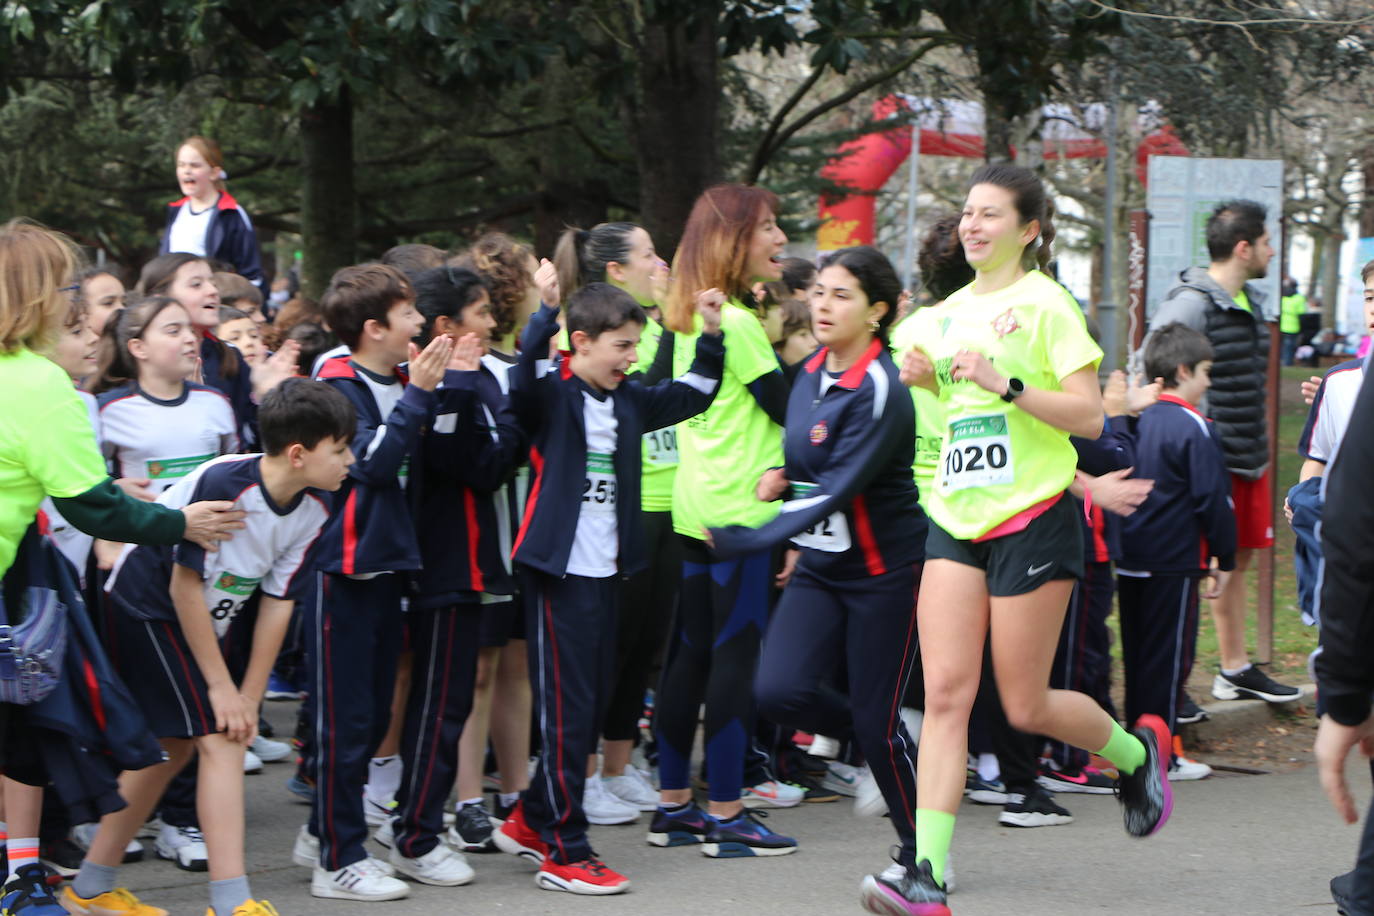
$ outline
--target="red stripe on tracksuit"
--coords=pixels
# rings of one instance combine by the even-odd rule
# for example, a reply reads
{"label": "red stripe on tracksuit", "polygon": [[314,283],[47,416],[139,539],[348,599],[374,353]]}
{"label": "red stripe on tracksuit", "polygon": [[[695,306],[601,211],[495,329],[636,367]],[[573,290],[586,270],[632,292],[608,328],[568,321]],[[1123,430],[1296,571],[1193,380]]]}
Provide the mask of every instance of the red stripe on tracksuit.
{"label": "red stripe on tracksuit", "polygon": [[858,539],[863,552],[868,573],[874,576],[881,575],[887,572],[878,548],[867,506],[863,495],[856,495],[852,505]]}
{"label": "red stripe on tracksuit", "polygon": [[467,557],[471,589],[480,592],[485,590],[485,584],[479,561],[480,525],[477,516],[474,492],[469,488],[464,488],[463,495],[467,534]]}
{"label": "red stripe on tracksuit", "polygon": [[512,548],[512,558],[519,549],[526,535],[534,515],[541,491],[544,465],[544,457],[537,447],[532,445],[530,449],[529,460],[530,466],[533,473],[533,481],[527,499],[524,517]]}
{"label": "red stripe on tracksuit", "polygon": [[341,570],[344,574],[352,574],[356,572],[356,555],[358,540],[356,513],[357,489],[350,491],[346,501],[344,509],[343,534],[343,554]]}

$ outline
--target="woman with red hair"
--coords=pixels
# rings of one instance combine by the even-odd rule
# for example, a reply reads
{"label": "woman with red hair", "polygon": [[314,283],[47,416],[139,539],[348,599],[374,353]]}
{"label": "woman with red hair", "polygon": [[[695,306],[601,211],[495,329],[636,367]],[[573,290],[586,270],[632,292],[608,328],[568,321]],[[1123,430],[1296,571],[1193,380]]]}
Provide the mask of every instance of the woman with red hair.
{"label": "woman with red hair", "polygon": [[[720,319],[727,341],[723,379],[715,400],[707,411],[678,426],[679,463],[672,504],[673,525],[685,548],[675,645],[657,697],[655,718],[660,756],[661,802],[650,829],[649,842],[660,847],[701,843],[706,856],[731,857],[784,854],[796,851],[796,840],[771,833],[745,806],[742,796],[745,757],[753,731],[753,675],[769,610],[771,552],[765,549],[726,559],[716,557],[705,538],[707,527],[763,525],[777,513],[776,505],[757,501],[753,486],[766,469],[782,465],[782,427],[788,391],[767,334],[749,303],[753,283],[779,280],[786,236],[776,223],[777,197],[765,189],[740,185],[720,185],[706,190],[695,203],[676,254],[663,324],[674,336],[674,376],[688,371],[702,325],[692,297],[695,290],[718,288],[729,297]],[[705,747],[710,791],[708,812],[693,804],[688,763],[702,701],[705,705]],[[801,800],[801,790],[772,781],[747,789],[752,804],[793,805]]]}

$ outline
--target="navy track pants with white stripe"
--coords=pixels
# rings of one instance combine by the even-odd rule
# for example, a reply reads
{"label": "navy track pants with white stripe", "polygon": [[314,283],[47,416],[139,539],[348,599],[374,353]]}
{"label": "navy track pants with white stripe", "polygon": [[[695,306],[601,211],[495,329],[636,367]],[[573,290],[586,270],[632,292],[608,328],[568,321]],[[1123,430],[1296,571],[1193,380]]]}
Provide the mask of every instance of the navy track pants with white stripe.
{"label": "navy track pants with white stripe", "polygon": [[1118,584],[1123,666],[1125,678],[1125,711],[1127,724],[1134,723],[1140,715],[1148,713],[1161,716],[1172,734],[1176,734],[1179,698],[1193,666],[1197,636],[1199,609],[1198,576],[1156,574],[1149,577],[1119,575]]}
{"label": "navy track pants with white stripe", "polygon": [[[866,761],[888,804],[892,824],[901,842],[901,862],[911,865],[915,855],[916,747],[898,714],[919,647],[915,607],[922,567],[918,564],[860,580],[827,581],[799,569],[793,573],[764,636],[756,681],[756,695],[759,715],[788,726],[828,735],[843,734],[850,721]],[[848,681],[848,706],[824,682],[844,660]]]}
{"label": "navy track pants with white stripe", "polygon": [[413,661],[410,693],[407,703],[400,750],[405,772],[397,796],[396,844],[404,857],[417,858],[433,850],[441,841],[444,805],[454,787],[458,762],[458,743],[472,707],[483,606],[474,603],[435,608],[414,608],[407,613],[407,628]]}
{"label": "navy track pants with white stripe", "polygon": [[588,756],[595,750],[611,691],[616,659],[617,605],[621,584],[618,577],[592,578],[568,575],[559,579],[523,566],[519,567],[536,727],[541,738],[538,766],[523,800],[526,822],[547,842],[553,861],[566,864],[584,860],[592,853],[582,801]]}
{"label": "navy track pants with white stripe", "polygon": [[399,656],[403,642],[402,577],[393,573],[362,581],[328,573],[320,573],[305,601],[308,669],[310,673],[310,711],[313,725],[314,777],[316,787],[309,830],[320,840],[320,865],[332,872],[366,858],[367,827],[363,806],[363,789],[368,777],[368,763],[387,732]]}

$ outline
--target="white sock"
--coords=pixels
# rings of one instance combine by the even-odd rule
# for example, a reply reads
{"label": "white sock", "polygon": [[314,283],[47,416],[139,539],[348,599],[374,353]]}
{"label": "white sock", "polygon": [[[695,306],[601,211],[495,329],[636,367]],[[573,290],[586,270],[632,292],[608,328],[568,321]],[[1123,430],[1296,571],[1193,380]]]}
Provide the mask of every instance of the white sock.
{"label": "white sock", "polygon": [[478,796],[478,797],[467,799],[463,799],[458,802],[458,807],[461,807],[469,805],[473,805],[482,806],[484,803],[484,796]]}
{"label": "white sock", "polygon": [[1000,764],[995,754],[989,753],[980,753],[978,756],[977,767],[977,771],[980,778],[986,781],[996,781],[1000,776]]}
{"label": "white sock", "polygon": [[40,841],[35,837],[29,838],[10,838],[7,842],[8,872],[7,878],[14,877],[22,866],[37,864],[39,860],[38,850]]}
{"label": "white sock", "polygon": [[519,801],[520,795],[519,791],[512,793],[499,793],[499,802],[502,807],[509,807],[514,805]]}
{"label": "white sock", "polygon": [[1233,677],[1238,676],[1251,669],[1252,665],[1248,661],[1245,665],[1237,669],[1232,669],[1222,668],[1222,674],[1228,677]]}
{"label": "white sock", "polygon": [[399,787],[403,773],[403,763],[398,754],[386,757],[372,758],[369,764],[369,777],[365,791],[368,797],[377,802],[388,802],[394,799]]}

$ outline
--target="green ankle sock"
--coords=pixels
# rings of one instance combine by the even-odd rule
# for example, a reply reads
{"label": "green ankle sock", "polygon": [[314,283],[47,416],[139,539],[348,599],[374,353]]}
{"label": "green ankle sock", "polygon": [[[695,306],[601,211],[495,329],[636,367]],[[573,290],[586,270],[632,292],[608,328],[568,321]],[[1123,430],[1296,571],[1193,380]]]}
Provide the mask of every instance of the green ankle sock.
{"label": "green ankle sock", "polygon": [[1113,722],[1111,735],[1106,745],[1097,753],[1109,760],[1124,774],[1132,774],[1146,762],[1146,749],[1140,740],[1126,731],[1118,723]]}
{"label": "green ankle sock", "polygon": [[955,814],[931,809],[916,809],[916,861],[925,860],[930,862],[934,879],[942,886],[955,823]]}

